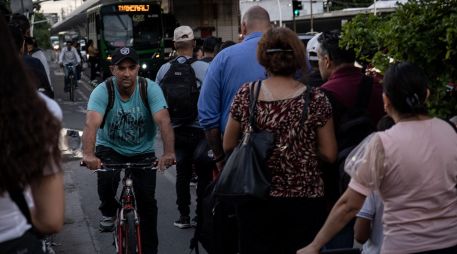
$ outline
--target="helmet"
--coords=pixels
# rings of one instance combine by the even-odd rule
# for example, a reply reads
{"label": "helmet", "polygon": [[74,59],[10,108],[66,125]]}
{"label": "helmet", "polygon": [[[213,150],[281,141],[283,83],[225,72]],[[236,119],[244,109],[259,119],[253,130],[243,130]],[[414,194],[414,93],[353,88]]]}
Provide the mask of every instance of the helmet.
{"label": "helmet", "polygon": [[319,47],[318,37],[323,33],[318,33],[308,41],[306,48],[307,54],[309,61],[318,61],[317,55],[317,51]]}

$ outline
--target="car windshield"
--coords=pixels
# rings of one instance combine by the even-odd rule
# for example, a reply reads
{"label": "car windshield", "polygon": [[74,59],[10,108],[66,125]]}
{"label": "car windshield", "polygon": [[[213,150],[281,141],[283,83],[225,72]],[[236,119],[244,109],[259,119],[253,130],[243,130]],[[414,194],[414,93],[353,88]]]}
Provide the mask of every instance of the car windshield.
{"label": "car windshield", "polygon": [[159,45],[161,38],[161,27],[158,15],[150,14],[140,14],[105,15],[103,19],[104,27],[104,38],[111,47],[134,47],[138,49],[156,47]]}

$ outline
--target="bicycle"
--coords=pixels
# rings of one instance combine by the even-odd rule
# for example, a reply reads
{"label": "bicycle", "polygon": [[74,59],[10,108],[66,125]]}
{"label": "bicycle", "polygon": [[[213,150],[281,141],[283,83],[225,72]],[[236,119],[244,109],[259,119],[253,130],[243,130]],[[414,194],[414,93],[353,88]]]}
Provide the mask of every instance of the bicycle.
{"label": "bicycle", "polygon": [[76,87],[76,81],[77,83],[76,76],[76,66],[70,63],[65,65],[65,68],[67,68],[67,78],[69,82],[69,97],[70,101],[75,101],[75,96],[74,91]]}
{"label": "bicycle", "polygon": [[[120,195],[120,202],[121,206],[118,210],[115,225],[115,229],[113,233],[116,253],[121,254],[141,254],[142,252],[140,232],[140,219],[136,209],[136,201],[131,174],[131,170],[156,170],[158,167],[158,161],[156,160],[151,163],[128,163],[110,164],[104,163],[102,168],[96,170],[93,172],[104,172],[120,170],[125,172],[122,181],[122,189]],[[85,162],[81,162],[80,166],[86,166]]]}

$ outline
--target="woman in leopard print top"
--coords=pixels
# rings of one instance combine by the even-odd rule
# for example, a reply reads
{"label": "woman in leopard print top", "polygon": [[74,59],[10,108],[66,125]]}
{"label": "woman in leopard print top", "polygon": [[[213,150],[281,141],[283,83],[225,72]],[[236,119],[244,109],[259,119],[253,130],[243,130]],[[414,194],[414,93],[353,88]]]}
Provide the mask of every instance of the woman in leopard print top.
{"label": "woman in leopard print top", "polygon": [[[256,106],[256,127],[273,132],[275,136],[275,145],[267,163],[272,176],[270,199],[266,201],[254,201],[237,207],[240,231],[240,253],[273,254],[284,254],[295,253],[297,248],[311,241],[325,219],[324,187],[318,160],[333,162],[336,157],[336,143],[334,135],[331,105],[326,97],[320,90],[309,87],[294,79],[294,74],[299,70],[303,70],[305,63],[305,51],[303,45],[294,32],[287,28],[272,28],[262,37],[257,50],[257,58],[267,71],[269,77],[261,82],[259,97]],[[248,128],[250,84],[245,84],[240,89],[234,99],[223,142],[224,150],[230,152],[237,144],[242,134]],[[307,110],[307,117],[302,125],[300,121],[304,108],[305,100],[309,100]]]}

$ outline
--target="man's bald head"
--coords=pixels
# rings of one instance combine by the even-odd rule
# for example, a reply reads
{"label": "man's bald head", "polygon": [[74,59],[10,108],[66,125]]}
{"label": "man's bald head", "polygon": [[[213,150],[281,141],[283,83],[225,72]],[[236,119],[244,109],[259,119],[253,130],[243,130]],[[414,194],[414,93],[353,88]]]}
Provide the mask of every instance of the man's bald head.
{"label": "man's bald head", "polygon": [[245,14],[243,15],[242,22],[242,26],[244,26],[246,31],[244,31],[246,35],[247,34],[254,32],[266,32],[270,27],[270,18],[268,12],[263,8],[259,6],[254,6],[250,8],[249,8]]}

